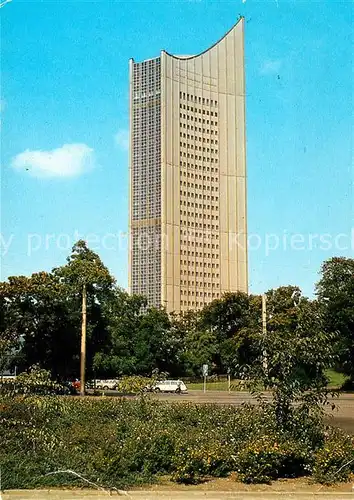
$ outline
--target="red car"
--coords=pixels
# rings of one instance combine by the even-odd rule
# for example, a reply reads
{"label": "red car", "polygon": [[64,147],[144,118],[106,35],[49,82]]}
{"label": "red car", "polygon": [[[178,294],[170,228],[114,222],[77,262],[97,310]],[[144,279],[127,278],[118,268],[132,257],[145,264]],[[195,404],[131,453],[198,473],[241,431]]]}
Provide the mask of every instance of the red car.
{"label": "red car", "polygon": [[76,379],[72,382],[72,385],[75,389],[76,391],[80,392],[80,380]]}

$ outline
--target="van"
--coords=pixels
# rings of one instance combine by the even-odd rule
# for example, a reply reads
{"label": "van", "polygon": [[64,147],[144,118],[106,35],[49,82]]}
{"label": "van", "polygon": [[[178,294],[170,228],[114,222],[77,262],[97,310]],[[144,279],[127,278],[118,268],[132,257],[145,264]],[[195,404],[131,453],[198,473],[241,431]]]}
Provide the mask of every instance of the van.
{"label": "van", "polygon": [[179,393],[184,392],[182,393],[187,393],[187,388],[183,381],[179,380],[163,380],[165,381],[160,381],[153,385],[152,390],[157,393],[162,392],[172,392]]}
{"label": "van", "polygon": [[92,381],[91,380],[90,386],[95,388],[99,390],[116,390],[120,381],[117,379],[107,379],[103,380],[101,379],[97,379]]}

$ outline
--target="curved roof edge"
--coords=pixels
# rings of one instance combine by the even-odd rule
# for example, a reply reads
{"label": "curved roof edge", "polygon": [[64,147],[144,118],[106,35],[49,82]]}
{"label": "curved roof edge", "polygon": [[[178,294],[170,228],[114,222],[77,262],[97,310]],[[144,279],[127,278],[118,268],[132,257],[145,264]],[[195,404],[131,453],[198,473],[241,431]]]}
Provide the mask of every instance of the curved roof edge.
{"label": "curved roof edge", "polygon": [[171,57],[178,60],[182,60],[184,61],[194,59],[201,56],[209,51],[219,44],[220,42],[226,38],[239,23],[244,20],[244,16],[240,16],[234,25],[217,41],[211,46],[198,54],[192,56],[186,57],[182,57],[171,54],[165,50],[162,50],[162,52]]}
{"label": "curved roof edge", "polygon": [[139,64],[147,62],[154,60],[156,60],[160,58],[160,56],[157,56],[155,57],[136,62],[134,58],[132,56],[129,60],[129,62],[131,62],[135,64]]}

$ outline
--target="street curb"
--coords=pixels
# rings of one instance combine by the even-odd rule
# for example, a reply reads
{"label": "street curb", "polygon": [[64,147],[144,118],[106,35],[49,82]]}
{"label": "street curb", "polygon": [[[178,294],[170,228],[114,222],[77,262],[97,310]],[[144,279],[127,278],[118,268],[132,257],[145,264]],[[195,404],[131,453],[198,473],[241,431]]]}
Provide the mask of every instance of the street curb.
{"label": "street curb", "polygon": [[120,495],[116,491],[109,492],[81,490],[12,490],[0,493],[0,500],[103,500],[109,497],[120,498],[128,498],[142,500],[153,500],[157,499],[170,500],[243,500],[283,499],[286,500],[311,500],[315,499],[342,500],[354,499],[354,492],[327,492],[323,491],[311,492],[282,492],[272,491],[268,492],[262,491],[251,492],[211,491],[185,491],[181,490],[171,491],[156,491],[152,490],[138,491],[128,491]]}

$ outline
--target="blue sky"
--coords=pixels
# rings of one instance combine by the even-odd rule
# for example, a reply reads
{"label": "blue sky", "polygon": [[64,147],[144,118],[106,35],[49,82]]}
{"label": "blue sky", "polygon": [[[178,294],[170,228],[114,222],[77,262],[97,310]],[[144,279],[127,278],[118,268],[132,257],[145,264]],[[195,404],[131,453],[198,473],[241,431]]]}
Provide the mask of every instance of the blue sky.
{"label": "blue sky", "polygon": [[321,262],[333,255],[353,256],[353,107],[353,4],[349,1],[257,1],[251,0],[213,1],[56,1],[44,0],[40,2],[13,0],[1,9],[1,129],[1,278],[48,269],[63,263],[77,235],[88,240],[123,286],[127,285],[128,164],[127,140],[128,120],[128,61],[131,56],[136,60],[158,56],[162,48],[177,54],[198,53],[213,44],[234,24],[240,13],[246,17],[248,211],[250,291],[257,293],[279,285],[298,284],[306,294],[312,295]]}

